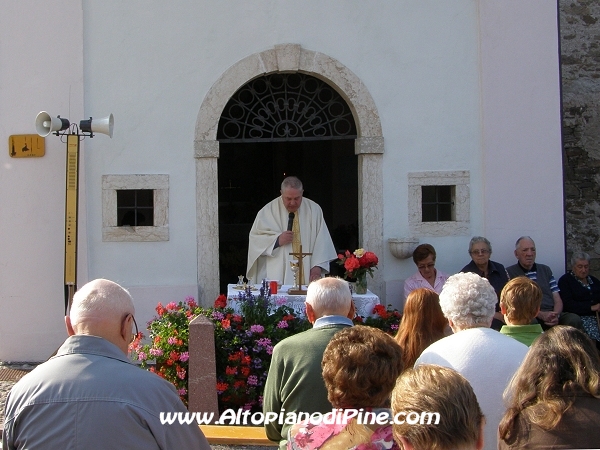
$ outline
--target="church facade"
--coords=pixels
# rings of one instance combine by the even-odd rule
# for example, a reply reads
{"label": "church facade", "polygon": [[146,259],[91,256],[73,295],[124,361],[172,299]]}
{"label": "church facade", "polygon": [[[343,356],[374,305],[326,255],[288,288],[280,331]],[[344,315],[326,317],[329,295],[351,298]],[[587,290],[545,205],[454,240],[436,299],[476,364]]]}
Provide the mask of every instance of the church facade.
{"label": "church facade", "polygon": [[[12,135],[35,134],[34,119],[41,110],[77,121],[115,114],[113,139],[101,134],[82,140],[79,166],[78,285],[95,278],[108,278],[128,288],[134,297],[139,324],[152,318],[157,303],[178,302],[191,295],[209,306],[222,289],[220,262],[222,188],[218,177],[228,176],[228,166],[219,166],[225,145],[219,125],[226,106],[241,88],[263,76],[297,74],[323,82],[339,96],[352,115],[353,171],[335,175],[336,183],[351,177],[356,191],[352,199],[359,246],[378,254],[381,263],[369,286],[384,302],[401,308],[402,282],[417,270],[409,255],[417,243],[430,243],[437,249],[437,268],[450,274],[459,271],[470,259],[466,249],[471,236],[483,235],[493,243],[493,260],[512,265],[515,239],[528,234],[536,240],[539,260],[551,266],[558,277],[564,272],[564,223],[561,146],[560,80],[556,2],[537,2],[478,0],[440,1],[258,1],[247,3],[230,1],[122,2],[116,0],[2,1],[1,131],[5,144]],[[64,340],[65,142],[55,135],[46,136],[44,157],[17,157],[9,151],[2,153],[1,250],[0,300],[6,319],[0,322],[0,360],[43,360]],[[315,195],[327,196],[317,183],[334,176],[316,171],[321,162],[313,161],[304,170]],[[332,189],[332,219],[343,214],[344,188]],[[128,206],[123,190],[136,192],[132,223],[123,218],[123,205]],[[142,197],[144,191],[153,192],[149,206]],[[255,182],[243,182],[240,188],[252,191]],[[266,165],[258,151],[249,157]]]}

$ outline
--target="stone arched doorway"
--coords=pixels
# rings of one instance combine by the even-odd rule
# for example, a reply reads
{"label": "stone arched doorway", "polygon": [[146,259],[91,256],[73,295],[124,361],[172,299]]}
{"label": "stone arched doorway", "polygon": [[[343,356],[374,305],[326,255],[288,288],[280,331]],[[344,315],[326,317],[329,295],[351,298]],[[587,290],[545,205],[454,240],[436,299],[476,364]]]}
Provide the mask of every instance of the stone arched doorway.
{"label": "stone arched doorway", "polygon": [[[338,61],[324,54],[307,50],[296,44],[276,45],[274,49],[251,55],[230,67],[213,85],[202,103],[196,123],[194,148],[196,163],[196,211],[199,301],[203,304],[209,304],[219,292],[219,253],[217,160],[219,156],[219,143],[216,139],[219,120],[225,106],[235,92],[247,82],[261,75],[279,72],[298,72],[308,74],[325,81],[342,96],[352,111],[356,125],[358,137],[355,141],[355,153],[358,157],[359,213],[360,245],[382,256],[383,248],[383,224],[382,159],[384,148],[380,121],[373,99],[361,81],[351,71]],[[382,297],[382,270],[378,270],[370,288]]]}

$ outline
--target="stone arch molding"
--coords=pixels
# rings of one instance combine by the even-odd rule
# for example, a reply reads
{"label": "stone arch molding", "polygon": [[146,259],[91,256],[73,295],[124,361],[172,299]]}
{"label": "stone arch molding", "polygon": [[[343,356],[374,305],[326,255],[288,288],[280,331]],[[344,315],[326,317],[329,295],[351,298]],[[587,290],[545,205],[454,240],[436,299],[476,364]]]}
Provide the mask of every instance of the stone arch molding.
{"label": "stone arch molding", "polygon": [[197,274],[199,302],[208,306],[219,292],[219,252],[217,160],[219,156],[219,143],[216,139],[218,123],[223,109],[233,94],[242,86],[256,77],[276,72],[301,72],[320,78],[338,91],[348,104],[353,113],[358,135],[355,141],[355,153],[358,157],[359,209],[360,245],[380,255],[380,267],[368,288],[384,299],[382,271],[383,267],[383,197],[382,164],[384,146],[380,119],[372,97],[360,79],[344,65],[330,56],[314,51],[303,49],[299,44],[283,44],[262,52],[253,54],[237,62],[222,74],[207,93],[200,108],[196,122],[194,144],[194,157],[196,161],[196,217],[198,270]]}

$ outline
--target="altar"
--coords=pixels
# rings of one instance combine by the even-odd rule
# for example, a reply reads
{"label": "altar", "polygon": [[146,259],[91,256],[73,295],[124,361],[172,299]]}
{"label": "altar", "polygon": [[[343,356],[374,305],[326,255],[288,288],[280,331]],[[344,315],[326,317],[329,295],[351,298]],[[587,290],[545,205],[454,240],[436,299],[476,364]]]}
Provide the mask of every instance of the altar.
{"label": "altar", "polygon": [[[289,295],[287,291],[293,287],[290,285],[284,285],[278,288],[278,293],[271,295],[271,301],[274,306],[286,305],[293,309],[297,315],[304,317],[305,313],[305,295]],[[352,297],[355,306],[357,315],[364,317],[372,316],[374,307],[380,303],[379,297],[367,289],[367,293],[360,295],[353,292]],[[228,306],[232,308],[239,313],[239,295],[242,289],[233,284],[229,284],[227,294],[228,302]],[[257,295],[259,294],[258,284],[253,286],[252,294]]]}

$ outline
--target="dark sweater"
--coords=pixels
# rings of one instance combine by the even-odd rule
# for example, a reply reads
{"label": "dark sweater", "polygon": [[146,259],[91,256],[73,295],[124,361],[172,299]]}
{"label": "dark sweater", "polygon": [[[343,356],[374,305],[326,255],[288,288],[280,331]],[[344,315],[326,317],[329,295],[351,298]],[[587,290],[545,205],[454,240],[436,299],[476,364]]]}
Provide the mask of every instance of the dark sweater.
{"label": "dark sweater", "polygon": [[573,274],[570,272],[564,275],[559,279],[558,284],[560,290],[560,294],[563,301],[563,311],[577,314],[581,316],[586,316],[595,315],[595,312],[591,310],[591,306],[600,302],[600,280],[592,276],[588,276],[591,281],[590,290],[583,286]]}

